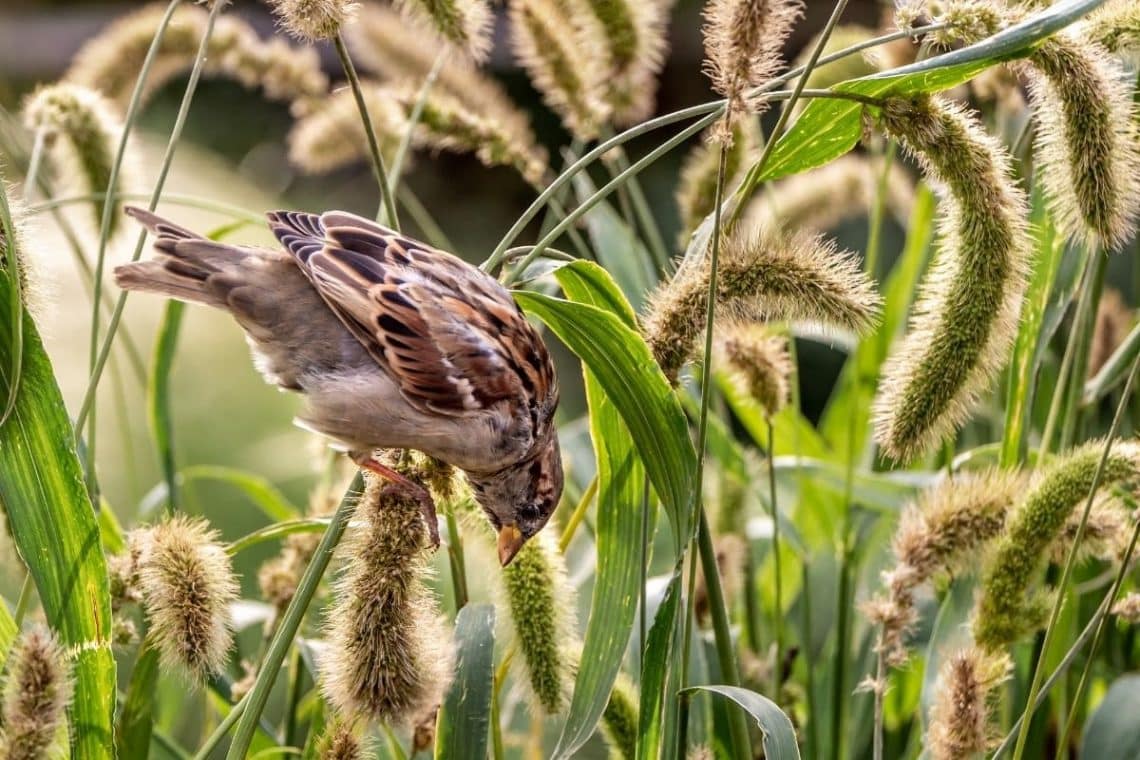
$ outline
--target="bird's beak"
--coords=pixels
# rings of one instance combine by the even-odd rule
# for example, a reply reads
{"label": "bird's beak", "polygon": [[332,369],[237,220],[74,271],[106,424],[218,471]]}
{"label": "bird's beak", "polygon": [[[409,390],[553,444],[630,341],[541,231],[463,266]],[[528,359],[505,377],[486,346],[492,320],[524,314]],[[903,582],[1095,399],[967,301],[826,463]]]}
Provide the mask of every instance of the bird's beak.
{"label": "bird's beak", "polygon": [[498,553],[501,566],[506,567],[513,559],[524,544],[526,539],[516,525],[505,525],[498,531]]}

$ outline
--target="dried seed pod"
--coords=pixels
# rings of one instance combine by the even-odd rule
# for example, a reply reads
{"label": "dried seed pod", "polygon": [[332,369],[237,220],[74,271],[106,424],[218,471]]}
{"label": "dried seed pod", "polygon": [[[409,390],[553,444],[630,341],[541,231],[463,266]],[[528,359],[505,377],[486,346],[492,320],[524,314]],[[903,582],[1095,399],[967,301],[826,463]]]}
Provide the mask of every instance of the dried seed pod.
{"label": "dried seed pod", "polygon": [[927,451],[963,424],[977,396],[986,389],[1001,366],[1014,334],[1024,288],[1030,239],[1025,229],[1026,201],[1011,179],[1008,154],[969,116],[958,107],[924,96],[889,101],[882,109],[882,127],[918,159],[927,175],[944,186],[946,211],[940,221],[943,242],[939,257],[923,283],[907,334],[887,362],[874,406],[876,439],[887,456],[905,462]]}
{"label": "dried seed pod", "polygon": [[464,51],[474,60],[483,61],[491,48],[492,14],[484,0],[398,0],[398,5],[406,14],[429,22],[441,36]]}
{"label": "dried seed pod", "polygon": [[550,715],[561,712],[570,693],[576,667],[575,649],[579,646],[574,631],[574,592],[566,576],[565,562],[555,543],[554,533],[549,527],[526,543],[513,560],[502,572],[503,607],[508,610],[510,623],[520,654],[525,677],[537,706]]}
{"label": "dried seed pod", "polygon": [[73,682],[66,653],[48,629],[37,626],[24,633],[9,656],[0,717],[0,756],[6,760],[40,760],[48,755],[58,732],[65,724],[67,707],[72,696]]}
{"label": "dried seed pod", "polygon": [[268,0],[281,27],[288,33],[300,41],[308,43],[335,39],[345,25],[351,20],[357,5],[353,0]]}
{"label": "dried seed pod", "polygon": [[[713,132],[706,132],[706,139],[695,145],[686,157],[683,163],[676,195],[676,200],[681,219],[681,231],[679,235],[679,245],[685,246],[692,233],[714,209],[721,145],[711,139]],[[725,186],[726,195],[743,177],[744,173],[756,157],[761,141],[758,119],[744,118],[735,121],[731,128],[731,138],[726,155]]]}
{"label": "dried seed pod", "polygon": [[453,676],[454,648],[449,629],[443,624],[435,597],[425,585],[426,566],[426,533],[418,502],[397,486],[371,479],[357,507],[356,518],[365,524],[351,532],[341,551],[347,562],[335,586],[335,598],[327,618],[328,649],[320,663],[323,693],[330,704],[346,715],[360,715],[399,725],[410,725],[440,701]]}
{"label": "dried seed pod", "polygon": [[196,679],[203,680],[223,667],[233,640],[230,605],[238,599],[238,586],[229,557],[220,543],[218,533],[210,528],[206,520],[179,515],[148,528],[136,529],[130,536],[132,552],[137,552],[139,585],[145,610],[150,622],[150,630],[166,667],[183,670]]}
{"label": "dried seed pod", "polygon": [[[715,307],[727,318],[737,318],[743,321],[808,321],[833,329],[863,333],[875,323],[880,300],[871,283],[849,253],[840,253],[832,242],[807,234],[785,235],[760,231],[736,234],[722,243]],[[645,325],[646,340],[667,377],[674,379],[693,351],[695,341],[704,329],[710,269],[707,257],[689,266],[684,266],[654,294]]]}
{"label": "dried seed pod", "polygon": [[992,748],[996,728],[993,713],[999,685],[1005,681],[1012,667],[1012,662],[1006,654],[993,655],[972,647],[955,652],[945,661],[940,671],[926,742],[932,760],[958,760],[976,755]]}
{"label": "dried seed pod", "polygon": [[[24,123],[29,130],[42,136],[65,194],[88,195],[107,192],[123,128],[110,102],[97,92],[81,85],[64,82],[39,88],[28,97],[23,108]],[[133,152],[128,150],[113,192],[121,195],[131,191],[137,160]],[[114,236],[122,226],[121,200],[112,200],[110,235]],[[106,201],[98,198],[92,202],[94,230],[100,229]]]}
{"label": "dried seed pod", "polygon": [[566,128],[577,138],[584,141],[594,138],[609,116],[609,106],[606,101],[606,69],[601,64],[604,59],[604,50],[596,37],[584,32],[579,21],[583,14],[572,15],[567,11],[574,5],[564,6],[552,0],[511,0],[510,9],[512,44],[517,58],[528,73],[534,85],[542,94],[545,103],[560,116]]}
{"label": "dried seed pod", "polygon": [[[974,639],[986,651],[996,651],[1016,641],[1042,624],[1048,602],[1042,590],[1034,588],[1034,583],[1048,557],[1050,548],[1074,512],[1083,510],[1101,460],[1104,443],[1093,441],[1059,458],[1047,466],[1008,520],[1006,528],[989,560],[985,563],[980,594],[973,616]],[[1129,441],[1114,443],[1098,486],[1104,490],[1116,484],[1134,485],[1140,472],[1140,445]]]}
{"label": "dried seed pod", "polygon": [[1015,473],[991,470],[982,472],[958,474],[924,491],[915,502],[904,510],[892,543],[896,562],[894,567],[882,574],[886,591],[865,605],[864,610],[873,623],[882,626],[880,648],[890,666],[902,665],[910,654],[905,641],[918,618],[914,597],[934,579],[966,570],[974,565],[983,547],[1001,532],[1008,512],[1024,488],[1024,479]]}

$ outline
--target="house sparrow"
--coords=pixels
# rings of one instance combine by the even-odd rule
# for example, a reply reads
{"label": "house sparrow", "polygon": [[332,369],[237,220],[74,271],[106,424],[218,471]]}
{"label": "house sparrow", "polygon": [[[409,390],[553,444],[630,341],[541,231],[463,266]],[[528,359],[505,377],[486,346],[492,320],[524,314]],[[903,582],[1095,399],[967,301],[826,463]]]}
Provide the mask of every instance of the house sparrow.
{"label": "house sparrow", "polygon": [[162,294],[179,300],[207,304],[230,312],[247,334],[257,366],[268,382],[302,394],[308,402],[297,423],[336,440],[359,465],[411,488],[422,503],[434,546],[439,543],[434,505],[426,490],[374,460],[371,453],[380,448],[415,448],[463,470],[484,513],[498,532],[498,554],[504,567],[546,523],[560,499],[564,478],[553,417],[560,397],[553,364],[543,341],[505,289],[496,280],[458,258],[355,215],[338,211],[315,214],[288,211],[267,213],[269,226],[285,251],[230,245],[212,241],[133,206],[125,210],[156,235],[154,260],[125,264],[114,269],[119,287]]}

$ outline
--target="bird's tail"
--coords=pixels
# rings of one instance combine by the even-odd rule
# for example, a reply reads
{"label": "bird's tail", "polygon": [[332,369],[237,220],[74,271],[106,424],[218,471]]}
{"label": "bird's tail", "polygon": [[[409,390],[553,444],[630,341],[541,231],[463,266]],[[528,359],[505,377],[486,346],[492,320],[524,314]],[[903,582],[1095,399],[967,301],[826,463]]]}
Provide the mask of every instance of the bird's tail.
{"label": "bird's tail", "polygon": [[143,224],[155,237],[154,246],[157,255],[152,260],[135,262],[117,266],[114,271],[114,279],[121,289],[157,293],[182,301],[201,303],[226,309],[226,288],[220,288],[217,275],[232,267],[248,254],[245,249],[212,241],[141,208],[129,206],[124,211]]}

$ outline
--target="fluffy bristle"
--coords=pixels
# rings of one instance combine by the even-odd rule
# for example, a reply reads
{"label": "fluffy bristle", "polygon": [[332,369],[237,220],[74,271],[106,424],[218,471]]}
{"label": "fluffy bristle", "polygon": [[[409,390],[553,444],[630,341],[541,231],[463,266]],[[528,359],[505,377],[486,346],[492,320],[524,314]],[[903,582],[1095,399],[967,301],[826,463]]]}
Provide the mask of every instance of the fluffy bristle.
{"label": "fluffy bristle", "polygon": [[[737,234],[723,241],[715,305],[727,318],[735,317],[745,321],[802,321],[819,324],[825,328],[863,333],[874,325],[881,300],[851,254],[840,252],[832,242],[807,234],[774,234],[756,231]],[[655,293],[645,324],[645,334],[653,354],[668,377],[674,378],[693,351],[694,342],[704,329],[710,269],[707,257],[694,264],[680,268],[674,278]]]}
{"label": "fluffy bristle", "polygon": [[[1014,642],[1042,624],[1047,602],[1044,594],[1033,586],[1049,555],[1051,546],[1063,532],[1064,527],[1074,513],[1082,513],[1098,470],[1104,447],[1104,441],[1093,441],[1059,458],[1044,468],[1031,489],[1013,512],[991,558],[985,564],[980,595],[973,617],[974,640],[987,651],[996,651]],[[1105,492],[1115,484],[1135,484],[1140,473],[1140,445],[1130,441],[1114,443],[1098,485]]]}
{"label": "fluffy bristle", "polygon": [[1098,8],[1087,20],[1083,30],[1085,37],[1113,53],[1131,58],[1134,63],[1140,51],[1140,5],[1133,0],[1110,0]]}
{"label": "fluffy bristle", "polygon": [[484,0],[398,0],[397,4],[406,14],[429,22],[443,37],[463,50],[476,61],[484,60],[491,47],[492,14]]}
{"label": "fluffy bristle", "polygon": [[959,760],[977,755],[991,748],[995,730],[993,710],[997,687],[1006,679],[1013,665],[1007,655],[990,655],[972,647],[953,653],[941,667],[930,719],[926,745],[933,760]]}
{"label": "fluffy bristle", "polygon": [[600,726],[602,734],[611,751],[609,756],[614,760],[634,760],[639,736],[639,702],[637,690],[629,679],[623,674],[619,672],[601,719]]}
{"label": "fluffy bristle", "polygon": [[1026,205],[1023,195],[1012,182],[1008,156],[977,122],[958,107],[923,96],[912,99],[890,101],[883,109],[883,127],[920,162],[928,176],[945,187],[946,212],[940,222],[943,242],[936,261],[921,288],[907,334],[886,364],[874,406],[876,439],[887,456],[906,462],[934,447],[964,423],[976,398],[987,389],[1003,362],[1014,334],[1024,288],[1030,239],[1025,228]]}
{"label": "fluffy bristle", "polygon": [[590,41],[587,50],[603,55],[605,97],[612,109],[614,122],[623,127],[644,120],[653,112],[656,76],[664,62],[669,4],[658,0],[573,0],[569,5],[577,8],[571,12],[580,25],[584,38]]}
{"label": "fluffy bristle", "polygon": [[740,384],[759,404],[767,416],[775,414],[788,402],[790,390],[789,380],[794,369],[788,349],[787,339],[766,329],[762,324],[736,323],[719,330],[715,341],[721,359]]}
{"label": "fluffy bristle", "polygon": [[131,534],[132,550],[137,552],[139,588],[150,623],[150,629],[166,666],[182,670],[200,681],[221,670],[225,663],[233,639],[230,606],[238,598],[238,585],[233,573],[229,557],[220,543],[218,533],[212,530],[204,519],[177,516],[148,528],[138,529]]}
{"label": "fluffy bristle", "polygon": [[37,625],[22,635],[8,658],[6,678],[3,691],[3,705],[0,711],[0,756],[6,760],[40,760],[47,757],[58,732],[66,722],[66,710],[73,691],[72,677],[66,654],[49,630]]}
{"label": "fluffy bristle", "polygon": [[317,742],[317,757],[321,760],[362,760],[372,756],[364,736],[354,722],[338,716],[330,722]]}
{"label": "fluffy bristle", "polygon": [[440,702],[453,676],[454,646],[440,615],[437,601],[424,582],[428,570],[425,558],[426,532],[418,503],[395,485],[369,481],[357,508],[356,519],[365,523],[352,531],[340,551],[347,561],[335,588],[335,599],[327,618],[328,649],[321,660],[322,688],[328,702],[347,715],[360,715],[400,725],[409,725]]}
{"label": "fluffy bristle", "polygon": [[[288,136],[290,162],[307,173],[322,173],[371,159],[358,107],[351,90],[343,89],[329,96],[307,115],[297,120]],[[366,106],[383,154],[389,162],[398,146],[405,123],[404,115],[388,91],[367,82],[362,89]]]}
{"label": "fluffy bristle", "polygon": [[1118,600],[1113,606],[1111,612],[1115,615],[1123,622],[1129,625],[1135,625],[1140,624],[1140,592],[1133,591]]}
{"label": "fluffy bristle", "polygon": [[292,36],[304,42],[312,42],[334,39],[353,16],[357,4],[351,0],[268,0],[281,27]]}

